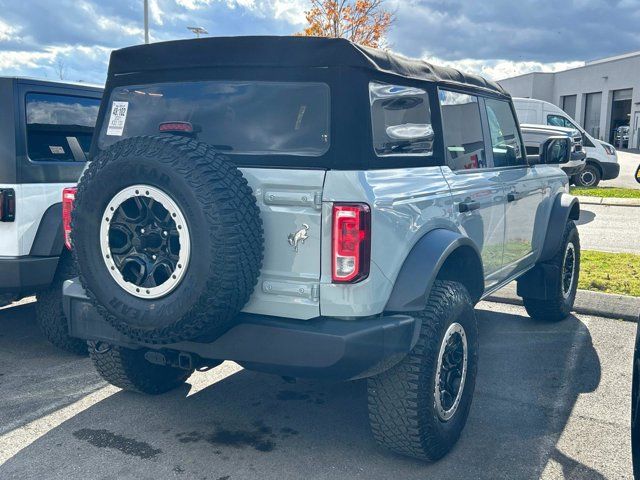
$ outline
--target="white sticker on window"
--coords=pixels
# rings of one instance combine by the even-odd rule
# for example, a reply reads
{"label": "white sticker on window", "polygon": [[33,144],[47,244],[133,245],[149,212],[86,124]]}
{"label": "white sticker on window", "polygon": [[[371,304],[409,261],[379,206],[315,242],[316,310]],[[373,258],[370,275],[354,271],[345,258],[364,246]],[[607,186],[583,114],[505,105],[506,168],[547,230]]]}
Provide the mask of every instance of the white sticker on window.
{"label": "white sticker on window", "polygon": [[114,101],[112,104],[112,108],[107,130],[106,134],[110,136],[122,136],[125,125],[127,114],[128,106],[128,102],[120,101]]}
{"label": "white sticker on window", "polygon": [[65,152],[63,147],[61,146],[49,146],[49,148],[52,154],[64,154]]}

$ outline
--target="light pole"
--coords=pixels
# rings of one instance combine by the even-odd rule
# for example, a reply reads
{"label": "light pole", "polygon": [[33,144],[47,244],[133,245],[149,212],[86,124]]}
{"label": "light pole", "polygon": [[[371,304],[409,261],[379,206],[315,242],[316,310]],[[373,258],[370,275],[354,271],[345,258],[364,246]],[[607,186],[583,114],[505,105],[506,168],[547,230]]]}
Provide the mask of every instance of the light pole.
{"label": "light pole", "polygon": [[149,32],[148,11],[148,0],[144,0],[144,34],[145,44],[149,44]]}
{"label": "light pole", "polygon": [[198,38],[200,38],[200,35],[205,35],[209,33],[205,28],[201,27],[187,27],[187,29],[194,33],[197,37]]}

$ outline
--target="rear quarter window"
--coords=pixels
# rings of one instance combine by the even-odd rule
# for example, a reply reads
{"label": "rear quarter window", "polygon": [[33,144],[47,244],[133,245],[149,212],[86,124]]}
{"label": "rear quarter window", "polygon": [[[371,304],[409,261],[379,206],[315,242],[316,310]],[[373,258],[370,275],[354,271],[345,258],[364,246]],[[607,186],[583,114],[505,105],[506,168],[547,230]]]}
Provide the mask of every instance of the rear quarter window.
{"label": "rear quarter window", "polygon": [[431,117],[431,110],[427,91],[419,88],[370,82],[369,89],[374,150],[378,156],[409,155],[433,156],[434,133]]}
{"label": "rear quarter window", "polygon": [[86,97],[43,93],[27,93],[25,98],[26,114],[27,154],[32,161],[43,161],[64,162],[85,161],[89,151],[100,104],[100,99]]}

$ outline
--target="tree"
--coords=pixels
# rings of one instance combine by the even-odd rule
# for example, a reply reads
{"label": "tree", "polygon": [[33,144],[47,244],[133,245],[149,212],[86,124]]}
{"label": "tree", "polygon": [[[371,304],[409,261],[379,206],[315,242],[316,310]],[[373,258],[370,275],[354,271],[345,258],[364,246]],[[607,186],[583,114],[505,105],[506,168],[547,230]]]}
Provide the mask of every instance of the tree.
{"label": "tree", "polygon": [[362,45],[377,48],[384,46],[384,37],[395,19],[394,14],[384,9],[384,0],[311,0],[311,9],[305,13],[309,26],[298,35],[324,37],[345,38]]}
{"label": "tree", "polygon": [[55,65],[55,69],[58,76],[60,80],[65,80],[66,66],[65,62],[62,58],[58,58]]}

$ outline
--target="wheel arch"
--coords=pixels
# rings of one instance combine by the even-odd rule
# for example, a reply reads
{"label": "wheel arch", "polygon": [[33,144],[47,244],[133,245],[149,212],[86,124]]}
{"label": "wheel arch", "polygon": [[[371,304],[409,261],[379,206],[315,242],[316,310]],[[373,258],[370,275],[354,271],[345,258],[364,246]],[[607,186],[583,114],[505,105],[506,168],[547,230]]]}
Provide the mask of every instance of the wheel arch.
{"label": "wheel arch", "polygon": [[556,197],[553,204],[541,253],[538,262],[543,262],[553,257],[561,245],[566,223],[570,220],[579,220],[580,214],[580,204],[578,198],[566,193],[559,193]]}
{"label": "wheel arch", "polygon": [[598,170],[600,174],[601,178],[603,175],[603,169],[600,161],[592,157],[587,157],[585,160],[585,164],[591,164],[595,166]]}
{"label": "wheel arch", "polygon": [[484,274],[480,252],[472,240],[457,232],[445,229],[436,229],[427,233],[418,240],[407,256],[396,279],[392,292],[384,311],[406,312],[411,311],[419,311],[425,308],[428,294],[436,279],[458,281],[466,287],[474,303],[480,300],[484,291]]}

